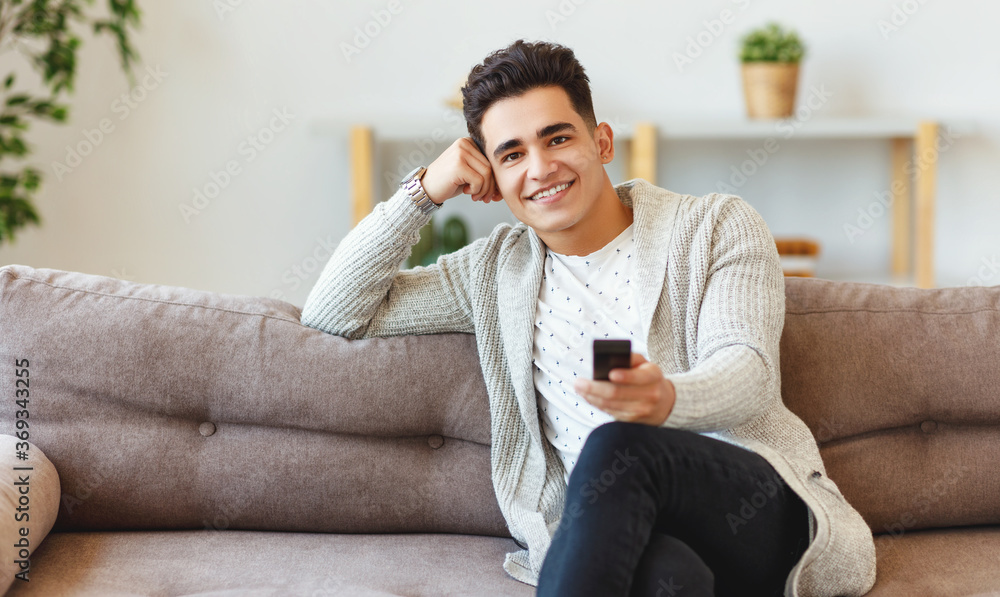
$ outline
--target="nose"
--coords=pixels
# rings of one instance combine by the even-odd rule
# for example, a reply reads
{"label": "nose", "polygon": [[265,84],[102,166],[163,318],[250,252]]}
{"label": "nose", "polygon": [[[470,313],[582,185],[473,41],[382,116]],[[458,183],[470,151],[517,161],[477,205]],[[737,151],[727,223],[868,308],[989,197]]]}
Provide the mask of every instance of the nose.
{"label": "nose", "polygon": [[546,178],[558,169],[557,165],[554,159],[545,151],[535,151],[528,155],[528,161],[529,161],[527,174],[530,178],[540,180]]}

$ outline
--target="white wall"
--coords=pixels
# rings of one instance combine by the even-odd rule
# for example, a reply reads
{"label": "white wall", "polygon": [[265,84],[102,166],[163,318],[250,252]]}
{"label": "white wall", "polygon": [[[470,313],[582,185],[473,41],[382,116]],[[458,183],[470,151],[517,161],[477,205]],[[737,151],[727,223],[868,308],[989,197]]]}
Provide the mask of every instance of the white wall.
{"label": "white wall", "polygon": [[[573,47],[591,78],[598,117],[622,128],[642,118],[742,117],[744,110],[735,48],[743,32],[775,17],[797,29],[808,45],[800,89],[823,85],[832,92],[822,116],[890,115],[976,122],[978,133],[958,138],[939,161],[936,259],[939,285],[961,285],[985,271],[984,284],[1000,284],[1000,274],[982,265],[1000,258],[1000,193],[993,182],[1000,162],[1000,37],[995,34],[1000,5],[962,0],[951,2],[803,2],[794,0],[689,2],[516,1],[497,3],[399,1],[400,10],[350,62],[342,49],[388,0],[346,2],[235,0],[144,1],[144,25],[136,40],[144,67],[165,72],[161,82],[149,77],[144,99],[126,114],[115,101],[129,89],[109,40],[86,37],[69,126],[36,125],[28,138],[36,149],[30,161],[48,174],[36,202],[45,224],[20,231],[16,244],[0,247],[0,264],[21,263],[229,293],[276,296],[301,306],[329,251],[349,230],[347,122],[407,122],[417,131],[445,130],[450,140],[433,145],[430,160],[465,129],[443,103],[484,55],[520,37],[556,41]],[[823,252],[817,276],[869,280],[888,271],[889,218],[884,216],[852,244],[842,229],[887,186],[888,146],[880,141],[819,142],[792,138],[739,192],[760,211],[775,235],[808,235],[821,241]],[[661,145],[660,185],[699,196],[712,191],[758,142],[674,142]],[[504,205],[480,206],[465,198],[447,203],[440,216],[458,212],[474,216],[473,237],[512,217]],[[734,19],[693,63],[680,70],[672,58],[727,8]],[[231,162],[240,170],[202,212],[185,221],[179,209]],[[113,128],[79,165],[60,179],[52,167],[107,118]],[[292,118],[251,161],[244,140],[267,129],[276,109]],[[377,173],[396,170],[400,156],[420,148],[405,141],[380,150]],[[878,26],[895,12],[907,22],[885,36]],[[10,52],[0,57],[0,74],[10,71],[22,58]],[[621,163],[612,165],[612,180],[622,180]],[[239,5],[220,15],[217,5]]]}

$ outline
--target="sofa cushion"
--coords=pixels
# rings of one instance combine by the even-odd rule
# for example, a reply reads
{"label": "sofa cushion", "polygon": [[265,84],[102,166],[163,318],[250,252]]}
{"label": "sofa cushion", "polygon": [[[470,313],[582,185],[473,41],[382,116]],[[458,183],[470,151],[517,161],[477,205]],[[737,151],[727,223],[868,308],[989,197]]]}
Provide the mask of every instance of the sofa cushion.
{"label": "sofa cushion", "polygon": [[875,532],[894,532],[923,528],[1000,523],[1000,402],[997,389],[1000,385],[1000,286],[923,289],[806,278],[786,278],[786,314],[781,346],[782,395],[787,406],[805,421],[817,438],[828,474]]}
{"label": "sofa cushion", "polygon": [[[517,545],[510,539],[464,535],[420,534],[335,534],[233,531],[79,532],[50,534],[34,556],[31,583],[16,582],[9,596],[62,594],[71,586],[73,594],[111,597],[140,594],[238,596],[343,595],[372,597],[462,595],[504,596],[535,595],[535,588],[508,577],[497,563]],[[911,597],[917,595],[996,595],[995,587],[1000,586],[1000,527],[968,527],[914,531],[895,536],[876,535],[877,582],[866,597]]]}
{"label": "sofa cushion", "polygon": [[[33,577],[32,568],[32,554],[45,538],[53,526],[59,506],[60,486],[56,469],[43,452],[31,442],[9,435],[0,435],[0,517],[0,594],[4,593],[20,573],[21,579],[30,582]],[[30,414],[32,405],[29,391],[26,405],[29,416],[24,420],[31,421]],[[12,400],[4,406],[14,407]],[[30,425],[26,430],[30,436]],[[4,361],[12,365],[14,361]],[[4,373],[13,373],[13,369]]]}
{"label": "sofa cushion", "polygon": [[75,532],[50,534],[33,559],[34,573],[30,583],[17,582],[9,595],[91,595],[109,597],[144,595],[211,595],[215,597],[340,596],[363,597],[468,595],[486,597],[535,595],[535,588],[509,577],[501,566],[505,553],[518,549],[512,539],[465,535],[433,534],[333,534],[203,530],[199,531]]}
{"label": "sofa cushion", "polygon": [[[56,529],[237,529],[360,532],[450,532],[510,536],[495,498],[490,475],[488,395],[481,375],[474,335],[462,334],[393,337],[352,341],[301,325],[299,307],[280,300],[134,282],[76,272],[11,265],[0,268],[0,354],[32,361],[32,438],[56,465],[64,493]],[[0,433],[13,431],[13,408],[0,410]],[[11,375],[0,375],[0,392],[11,395]],[[427,355],[441,365],[426,369]]]}
{"label": "sofa cushion", "polygon": [[922,530],[895,535],[887,534],[876,535],[877,573],[876,583],[866,597],[891,597],[945,595],[960,596],[997,595],[1000,584],[1000,526],[973,526],[958,528]]}

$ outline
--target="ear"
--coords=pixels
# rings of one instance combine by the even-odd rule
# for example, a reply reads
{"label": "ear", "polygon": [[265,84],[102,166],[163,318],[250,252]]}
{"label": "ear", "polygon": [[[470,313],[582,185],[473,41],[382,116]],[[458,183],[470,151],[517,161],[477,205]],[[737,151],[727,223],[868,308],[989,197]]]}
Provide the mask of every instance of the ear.
{"label": "ear", "polygon": [[605,122],[601,122],[595,129],[594,134],[594,140],[597,145],[599,155],[608,157],[601,162],[607,164],[612,161],[615,154],[615,150],[613,140],[614,133],[609,124]]}

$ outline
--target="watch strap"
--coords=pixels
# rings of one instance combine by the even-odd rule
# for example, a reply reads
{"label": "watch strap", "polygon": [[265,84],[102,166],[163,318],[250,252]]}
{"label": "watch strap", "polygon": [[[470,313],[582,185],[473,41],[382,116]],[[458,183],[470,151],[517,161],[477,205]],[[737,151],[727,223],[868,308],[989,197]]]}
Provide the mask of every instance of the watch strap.
{"label": "watch strap", "polygon": [[423,175],[426,171],[426,167],[418,167],[405,178],[401,185],[413,203],[425,214],[430,213],[440,208],[440,205],[431,200],[422,186],[421,179]]}

